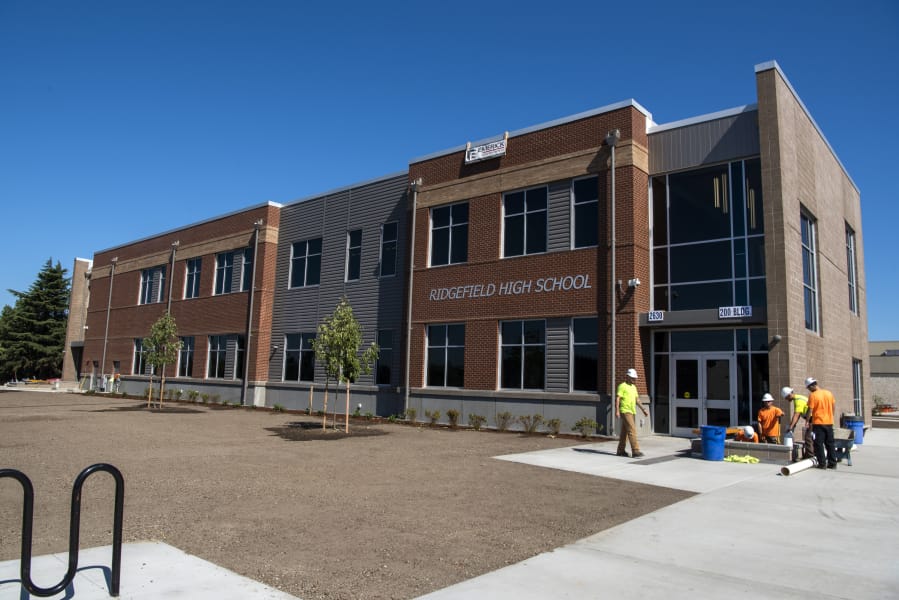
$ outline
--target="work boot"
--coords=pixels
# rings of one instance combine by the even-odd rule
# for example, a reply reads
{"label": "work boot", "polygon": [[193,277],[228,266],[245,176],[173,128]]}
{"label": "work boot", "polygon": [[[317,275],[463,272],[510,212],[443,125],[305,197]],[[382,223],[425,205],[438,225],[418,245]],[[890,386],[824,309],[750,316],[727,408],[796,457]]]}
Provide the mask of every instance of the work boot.
{"label": "work boot", "polygon": [[837,464],[835,463],[831,463],[827,465],[827,468],[830,469],[836,470],[837,468]]}
{"label": "work boot", "polygon": [[617,450],[616,455],[619,456],[627,457],[629,455],[624,451],[618,451]]}
{"label": "work boot", "polygon": [[633,452],[632,455],[633,458],[637,458],[645,456],[643,452],[637,451],[638,452]]}

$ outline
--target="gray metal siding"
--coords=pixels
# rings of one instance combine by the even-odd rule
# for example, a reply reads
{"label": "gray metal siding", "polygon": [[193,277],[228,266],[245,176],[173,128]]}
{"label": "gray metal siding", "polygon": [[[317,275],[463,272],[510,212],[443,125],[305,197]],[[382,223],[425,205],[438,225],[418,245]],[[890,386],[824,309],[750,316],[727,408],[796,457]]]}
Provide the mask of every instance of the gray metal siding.
{"label": "gray metal siding", "polygon": [[[394,330],[394,360],[391,385],[399,385],[402,379],[400,344],[403,320],[407,201],[407,177],[402,175],[287,206],[282,210],[276,273],[276,285],[272,329],[272,341],[279,346],[270,366],[270,380],[280,382],[283,368],[283,338],[286,333],[301,332],[314,333],[322,320],[331,314],[342,296],[346,295],[362,328],[365,347],[375,341],[379,329]],[[322,237],[321,280],[318,286],[288,289],[291,252],[293,242]],[[378,277],[382,224],[393,221],[398,222],[397,259],[397,275],[384,278]],[[362,229],[361,275],[358,281],[345,282],[347,231]],[[374,373],[358,378],[357,384],[372,384]],[[316,364],[316,382],[324,383],[324,371]]]}
{"label": "gray metal siding", "polygon": [[548,252],[569,250],[571,245],[570,238],[570,223],[571,201],[570,191],[571,187],[571,179],[550,183],[549,188],[548,221],[548,233],[547,248]]}
{"label": "gray metal siding", "polygon": [[552,392],[569,392],[569,327],[570,319],[547,319],[546,324],[546,390]]}
{"label": "gray metal siding", "polygon": [[757,111],[749,111],[736,115],[649,134],[649,168],[652,175],[692,168],[706,164],[718,163],[740,158],[758,155],[760,151]]}

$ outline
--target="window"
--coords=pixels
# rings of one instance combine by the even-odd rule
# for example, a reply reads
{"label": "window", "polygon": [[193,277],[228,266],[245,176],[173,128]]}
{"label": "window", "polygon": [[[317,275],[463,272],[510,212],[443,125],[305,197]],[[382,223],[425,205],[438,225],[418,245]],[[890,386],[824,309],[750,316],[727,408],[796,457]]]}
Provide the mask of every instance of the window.
{"label": "window", "polygon": [[545,385],[545,322],[541,320],[532,321],[510,321],[501,323],[501,387],[512,389],[543,389]]}
{"label": "window", "polygon": [[207,372],[207,377],[212,378],[225,378],[225,371],[227,348],[227,336],[216,335],[214,336],[209,336],[209,346]]}
{"label": "window", "polygon": [[572,319],[572,389],[579,391],[598,391],[598,319],[594,317]]}
{"label": "window", "polygon": [[355,230],[347,232],[346,260],[345,275],[345,281],[355,281],[360,279],[361,269],[362,230]]}
{"label": "window", "polygon": [[857,359],[853,359],[852,364],[853,374],[853,393],[854,415],[864,415],[863,397],[862,390],[862,361]]}
{"label": "window", "polygon": [[245,336],[239,334],[236,338],[235,359],[235,369],[233,375],[233,379],[243,379],[245,374],[246,364],[245,365],[246,349]]}
{"label": "window", "polygon": [[293,243],[291,248],[290,287],[294,288],[318,285],[320,281],[322,238],[317,238]]}
{"label": "window", "polygon": [[573,248],[580,248],[596,246],[598,242],[598,177],[587,178],[575,180],[572,185],[573,221]]}
{"label": "window", "polygon": [[145,304],[158,303],[163,301],[163,292],[165,285],[165,267],[162,266],[153,268],[145,269],[141,270],[140,304]]}
{"label": "window", "polygon": [[285,352],[284,381],[314,381],[314,363],[315,357],[313,343],[316,337],[315,333],[294,333],[285,335]]}
{"label": "window", "polygon": [[214,295],[219,295],[226,294],[231,292],[233,272],[234,252],[221,253],[216,255],[216,265],[214,291]]}
{"label": "window", "polygon": [[847,270],[849,297],[849,308],[854,314],[859,315],[857,277],[857,267],[855,237],[854,231],[846,224]]}
{"label": "window", "polygon": [[246,248],[243,252],[241,279],[241,291],[249,291],[253,283],[254,268],[253,261],[253,248]]}
{"label": "window", "polygon": [[186,260],[186,271],[184,295],[185,299],[195,298],[199,297],[200,289],[201,266],[202,260],[200,257]]}
{"label": "window", "polygon": [[819,320],[817,278],[817,266],[815,224],[812,218],[803,213],[800,215],[801,221],[801,233],[803,278],[805,313],[805,328],[816,333],[819,329]]}
{"label": "window", "polygon": [[547,199],[548,193],[546,185],[528,190],[504,194],[503,200],[504,222],[503,234],[504,256],[507,257],[546,252],[547,242]]}
{"label": "window", "polygon": [[380,268],[380,277],[392,276],[396,274],[397,240],[398,224],[394,222],[383,224],[381,231]]}
{"label": "window", "polygon": [[147,350],[144,346],[142,338],[134,338],[134,350],[132,370],[132,374],[137,375],[143,375],[147,366],[146,358],[147,360]]}
{"label": "window", "polygon": [[465,324],[452,324],[450,325],[428,325],[427,387],[464,387],[464,360]]}
{"label": "window", "polygon": [[469,203],[465,202],[431,209],[431,245],[430,262],[431,266],[462,263],[467,262],[469,209]]}
{"label": "window", "polygon": [[378,330],[377,342],[379,349],[379,354],[376,366],[376,384],[385,385],[390,385],[392,378],[393,346],[393,334],[392,330]]}
{"label": "window", "polygon": [[194,337],[192,336],[180,338],[181,346],[179,353],[178,366],[178,377],[192,377],[194,350]]}

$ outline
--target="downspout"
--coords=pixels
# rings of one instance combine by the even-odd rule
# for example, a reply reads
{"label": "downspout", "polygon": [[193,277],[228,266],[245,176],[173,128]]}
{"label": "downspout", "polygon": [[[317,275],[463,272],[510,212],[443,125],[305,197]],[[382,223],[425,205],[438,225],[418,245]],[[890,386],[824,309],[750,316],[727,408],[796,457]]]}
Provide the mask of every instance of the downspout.
{"label": "downspout", "polygon": [[410,360],[412,325],[412,306],[413,288],[414,264],[414,252],[416,225],[417,199],[418,190],[422,183],[422,179],[419,178],[410,183],[410,187],[412,191],[412,207],[411,228],[409,248],[409,271],[407,281],[407,300],[406,323],[407,328],[406,337],[404,380],[404,413],[409,410],[410,390]]}
{"label": "downspout", "polygon": [[611,359],[610,384],[611,388],[610,399],[613,407],[616,400],[616,319],[618,283],[616,277],[616,188],[615,184],[616,154],[616,145],[620,138],[620,131],[616,128],[607,134],[605,141],[610,148],[611,156],[611,242],[610,269],[610,299],[611,333],[610,353]]}
{"label": "downspout", "polygon": [[254,222],[254,244],[251,283],[249,292],[248,309],[248,315],[244,361],[244,369],[241,396],[241,404],[245,406],[247,405],[246,399],[248,390],[248,379],[251,343],[251,332],[254,300],[255,284],[255,275],[257,268],[259,230],[263,223],[262,218]]}
{"label": "downspout", "polygon": [[108,337],[111,301],[115,271],[118,259],[117,255],[111,259],[111,267],[109,288],[107,305],[106,318],[103,347],[101,361],[101,378],[105,376],[105,365]]}

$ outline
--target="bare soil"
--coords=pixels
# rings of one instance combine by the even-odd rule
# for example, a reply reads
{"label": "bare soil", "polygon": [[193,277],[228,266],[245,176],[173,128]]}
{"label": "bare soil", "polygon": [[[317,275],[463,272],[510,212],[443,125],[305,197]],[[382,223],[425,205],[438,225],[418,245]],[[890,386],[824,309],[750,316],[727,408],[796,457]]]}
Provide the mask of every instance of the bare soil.
{"label": "bare soil", "polygon": [[[82,468],[103,461],[119,467],[125,478],[125,541],[158,540],[304,599],[413,598],[562,546],[688,497],[687,492],[548,469],[493,459],[500,455],[577,445],[582,442],[567,438],[354,421],[349,432],[320,429],[321,419],[260,409],[218,409],[181,402],[150,410],[140,401],[60,393],[2,391],[0,395],[0,468],[17,468],[28,475],[35,487],[34,555],[67,551],[71,485]],[[111,544],[113,479],[102,472],[87,479],[83,492],[81,548]],[[16,481],[3,478],[0,482],[0,560],[19,559],[22,492]]]}

